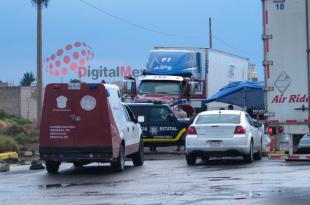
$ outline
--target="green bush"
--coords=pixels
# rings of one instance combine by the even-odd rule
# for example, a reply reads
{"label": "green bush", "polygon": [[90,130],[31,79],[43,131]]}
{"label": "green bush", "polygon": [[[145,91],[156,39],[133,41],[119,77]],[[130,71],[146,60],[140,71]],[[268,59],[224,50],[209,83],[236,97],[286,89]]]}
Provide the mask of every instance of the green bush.
{"label": "green bush", "polygon": [[0,109],[0,119],[3,119],[8,117],[10,116],[6,113],[4,113],[6,112]]}
{"label": "green bush", "polygon": [[17,124],[20,125],[30,124],[32,122],[30,120],[14,116],[11,118],[12,120],[13,121]]}
{"label": "green bush", "polygon": [[13,125],[8,127],[4,129],[2,133],[5,135],[12,136],[18,135],[19,134],[25,132],[25,130],[22,126],[15,124]]}
{"label": "green bush", "polygon": [[19,152],[19,150],[23,149],[24,146],[27,146],[33,144],[38,143],[39,139],[39,132],[35,125],[30,121],[26,119],[7,114],[2,110],[0,110],[0,120],[4,122],[3,124],[4,124],[0,130],[0,153],[2,152],[13,151]]}
{"label": "green bush", "polygon": [[10,121],[20,125],[31,124],[31,121],[27,119],[20,117],[19,117],[12,115],[7,114],[6,112],[0,109],[0,118],[1,120]]}
{"label": "green bush", "polygon": [[39,139],[39,138],[38,134],[34,133],[28,133],[30,134],[22,133],[17,134],[19,135],[14,136],[15,141],[19,144],[22,145],[26,144],[37,143]]}
{"label": "green bush", "polygon": [[5,152],[12,151],[19,152],[19,147],[15,140],[11,137],[0,135],[0,154],[1,152]]}

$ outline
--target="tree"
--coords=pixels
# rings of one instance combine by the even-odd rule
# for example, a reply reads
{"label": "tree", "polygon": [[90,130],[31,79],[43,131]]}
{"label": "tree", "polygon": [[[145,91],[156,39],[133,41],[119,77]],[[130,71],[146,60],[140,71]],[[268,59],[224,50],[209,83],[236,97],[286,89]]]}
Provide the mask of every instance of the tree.
{"label": "tree", "polygon": [[22,80],[21,78],[20,85],[23,86],[30,86],[32,82],[36,81],[35,80],[34,76],[32,72],[28,72],[24,73]]}
{"label": "tree", "polygon": [[41,8],[43,6],[47,7],[49,2],[49,0],[31,0],[32,4],[35,6],[39,6],[41,3]]}

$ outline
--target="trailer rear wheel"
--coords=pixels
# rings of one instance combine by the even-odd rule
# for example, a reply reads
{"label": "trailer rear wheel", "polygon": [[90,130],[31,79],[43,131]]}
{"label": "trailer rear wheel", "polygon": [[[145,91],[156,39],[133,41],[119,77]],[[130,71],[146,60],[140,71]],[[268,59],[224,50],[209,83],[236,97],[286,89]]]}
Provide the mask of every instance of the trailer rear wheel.
{"label": "trailer rear wheel", "polygon": [[112,166],[114,170],[120,172],[124,170],[125,168],[125,150],[124,145],[121,145],[119,149],[119,155],[116,161],[111,163]]}
{"label": "trailer rear wheel", "polygon": [[135,153],[132,158],[134,166],[142,166],[144,162],[144,148],[143,139],[140,139],[139,148],[138,152]]}
{"label": "trailer rear wheel", "polygon": [[84,164],[81,162],[73,162],[74,167],[83,167]]}
{"label": "trailer rear wheel", "polygon": [[48,173],[54,174],[58,172],[59,168],[61,163],[57,161],[46,161],[46,169]]}
{"label": "trailer rear wheel", "polygon": [[209,161],[210,157],[208,156],[204,156],[200,158],[202,159],[201,160],[206,163],[207,162]]}

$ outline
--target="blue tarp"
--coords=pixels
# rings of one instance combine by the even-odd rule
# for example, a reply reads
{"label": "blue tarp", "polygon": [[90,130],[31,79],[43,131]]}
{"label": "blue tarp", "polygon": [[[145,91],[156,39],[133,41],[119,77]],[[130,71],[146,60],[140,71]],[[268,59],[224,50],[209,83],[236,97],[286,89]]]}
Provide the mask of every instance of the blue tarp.
{"label": "blue tarp", "polygon": [[251,110],[255,109],[260,110],[264,110],[264,84],[262,83],[253,82],[249,81],[240,81],[236,82],[233,82],[229,84],[221,89],[215,94],[207,99],[205,102],[208,103],[216,101],[217,102],[221,102],[229,104],[235,105],[246,108]]}
{"label": "blue tarp", "polygon": [[169,75],[186,76],[190,77],[191,76],[198,78],[200,77],[200,54],[196,52],[187,50],[152,50],[150,53],[144,74],[147,75]]}

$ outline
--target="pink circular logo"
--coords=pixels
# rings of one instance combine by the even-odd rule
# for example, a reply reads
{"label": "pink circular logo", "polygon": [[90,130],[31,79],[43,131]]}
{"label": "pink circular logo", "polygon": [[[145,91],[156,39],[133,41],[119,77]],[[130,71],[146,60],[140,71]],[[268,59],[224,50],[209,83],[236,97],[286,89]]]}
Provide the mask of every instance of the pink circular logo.
{"label": "pink circular logo", "polygon": [[58,77],[62,75],[66,75],[69,71],[73,72],[77,72],[78,71],[80,67],[84,67],[88,60],[89,62],[94,57],[94,53],[92,50],[91,46],[83,42],[78,41],[71,44],[69,44],[59,49],[54,53],[44,59],[45,68],[47,72]]}

